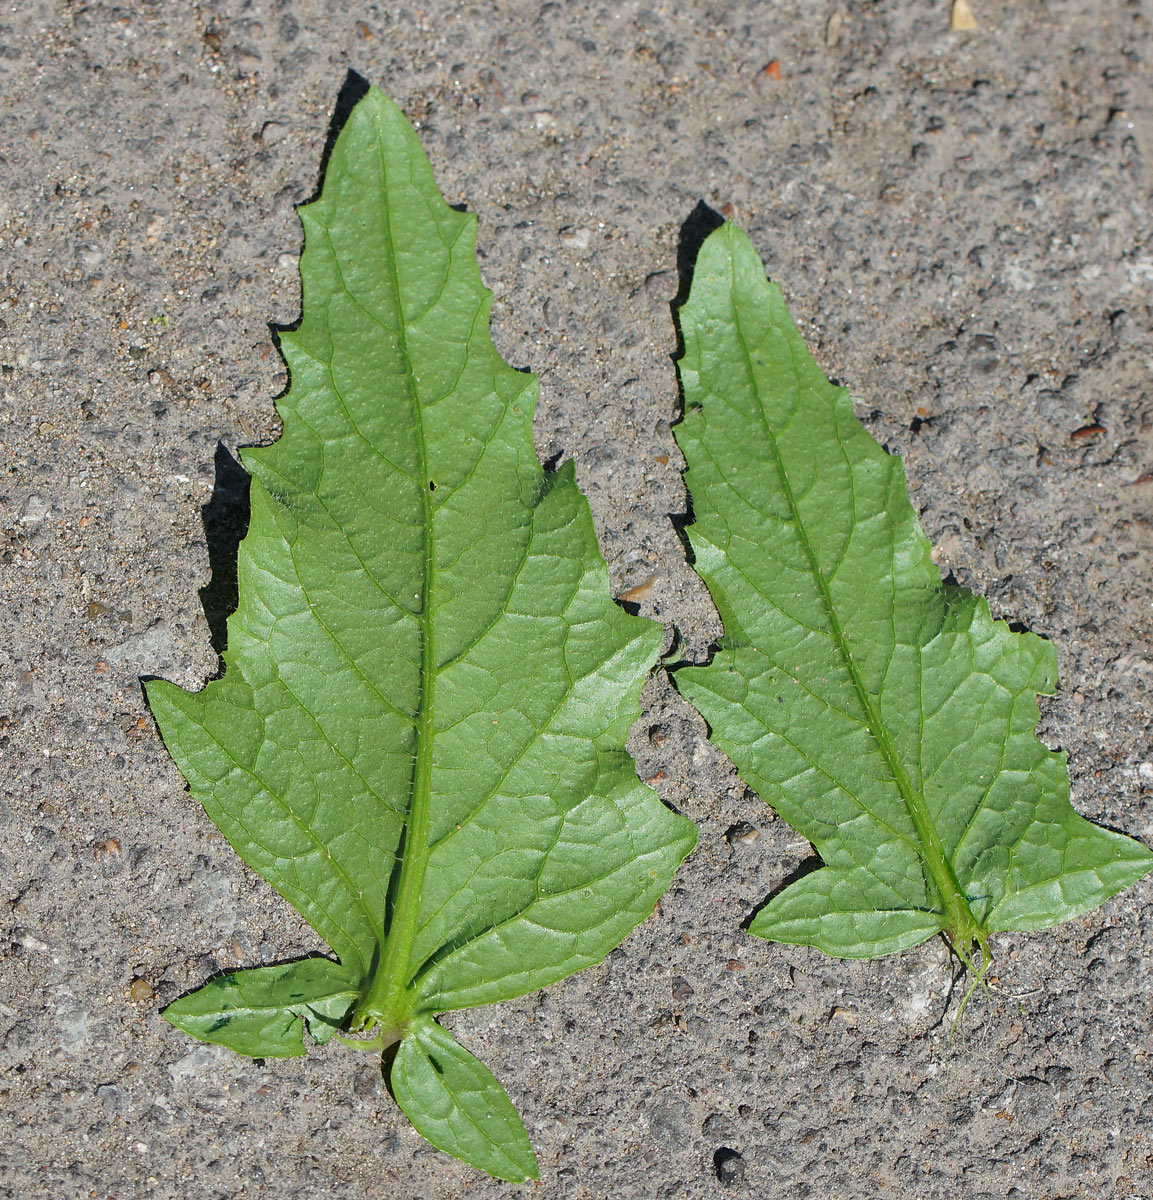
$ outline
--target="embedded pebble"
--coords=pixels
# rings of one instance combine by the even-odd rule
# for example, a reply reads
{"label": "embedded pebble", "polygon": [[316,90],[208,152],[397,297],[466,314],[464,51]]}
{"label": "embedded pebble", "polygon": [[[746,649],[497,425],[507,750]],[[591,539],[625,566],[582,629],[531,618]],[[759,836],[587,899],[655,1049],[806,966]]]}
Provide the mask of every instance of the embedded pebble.
{"label": "embedded pebble", "polygon": [[163,623],[157,622],[148,629],[132,636],[114,646],[104,649],[102,657],[110,664],[138,663],[146,665],[155,671],[174,660],[176,649],[172,635]]}
{"label": "embedded pebble", "polygon": [[754,844],[760,837],[759,829],[746,822],[740,822],[728,829],[725,836],[731,846],[741,845],[746,846]]}
{"label": "embedded pebble", "polygon": [[103,250],[98,245],[87,243],[80,247],[79,258],[84,267],[90,270],[98,268],[104,260],[105,255]]}
{"label": "embedded pebble", "polygon": [[103,1107],[106,1114],[111,1117],[125,1110],[128,1106],[127,1095],[118,1085],[109,1083],[98,1086],[96,1090],[96,1095]]}
{"label": "embedded pebble", "polygon": [[168,1066],[168,1071],[175,1081],[196,1078],[212,1074],[229,1053],[221,1047],[212,1045],[202,1045],[196,1047]]}
{"label": "embedded pebble", "polygon": [[727,1186],[733,1186],[743,1181],[745,1176],[746,1166],[743,1156],[735,1150],[727,1147],[722,1147],[714,1153],[714,1167],[717,1178],[723,1184]]}
{"label": "embedded pebble", "polygon": [[34,494],[29,496],[20,519],[21,524],[33,524],[42,521],[49,513],[49,505],[41,496]]}
{"label": "embedded pebble", "polygon": [[154,994],[154,988],[145,980],[138,977],[133,980],[128,989],[130,997],[134,1002],[141,1003],[151,999]]}
{"label": "embedded pebble", "polygon": [[591,236],[591,231],[585,228],[568,227],[561,229],[559,235],[560,239],[564,244],[574,248],[583,250],[589,247]]}

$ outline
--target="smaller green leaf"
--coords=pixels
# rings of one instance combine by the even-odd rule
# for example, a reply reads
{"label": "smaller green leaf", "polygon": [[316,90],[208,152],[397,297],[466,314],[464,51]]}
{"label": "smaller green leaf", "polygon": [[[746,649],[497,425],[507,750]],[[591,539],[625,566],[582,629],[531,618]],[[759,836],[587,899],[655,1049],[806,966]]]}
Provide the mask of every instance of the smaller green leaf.
{"label": "smaller green leaf", "polygon": [[168,1006],[162,1015],[174,1026],[206,1042],[218,1044],[250,1057],[290,1057],[304,1054],[303,1033],[305,1022],[314,1041],[324,1044],[340,1026],[359,994],[356,978],[341,966],[325,958],[310,958],[296,962],[234,972],[215,979]]}
{"label": "smaller green leaf", "polygon": [[1142,843],[1092,824],[1072,809],[1064,756],[1037,739],[1038,697],[1056,688],[1057,656],[1052,643],[993,619],[985,599],[943,582],[908,496],[902,460],[880,448],[855,416],[848,392],[829,383],[813,359],[747,235],[728,223],[704,241],[680,320],[685,349],[679,365],[687,412],[677,429],[695,521],[688,531],[697,564],[722,617],[725,633],[711,664],[674,669],[677,688],[707,718],[713,738],[747,782],[816,848],[825,864],[775,895],[748,926],[756,936],[858,959],[901,951],[944,931],[963,960],[985,971],[992,932],[1043,929],[1084,913],[1149,873],[1153,857]]}
{"label": "smaller green leaf", "polygon": [[507,1094],[489,1070],[434,1021],[424,1017],[411,1027],[409,1035],[401,1043],[392,1065],[390,1081],[394,1097],[419,1133],[436,1147],[503,1180],[519,1183],[539,1178],[536,1160],[526,1131]]}

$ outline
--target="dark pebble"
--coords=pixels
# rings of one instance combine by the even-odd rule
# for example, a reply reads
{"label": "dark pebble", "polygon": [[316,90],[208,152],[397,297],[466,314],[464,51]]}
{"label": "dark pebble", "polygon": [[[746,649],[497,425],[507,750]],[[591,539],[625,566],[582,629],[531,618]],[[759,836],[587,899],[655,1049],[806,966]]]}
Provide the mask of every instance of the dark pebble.
{"label": "dark pebble", "polygon": [[716,1176],[721,1183],[727,1186],[732,1186],[744,1181],[746,1166],[745,1161],[740,1153],[728,1147],[722,1147],[715,1152],[713,1159]]}

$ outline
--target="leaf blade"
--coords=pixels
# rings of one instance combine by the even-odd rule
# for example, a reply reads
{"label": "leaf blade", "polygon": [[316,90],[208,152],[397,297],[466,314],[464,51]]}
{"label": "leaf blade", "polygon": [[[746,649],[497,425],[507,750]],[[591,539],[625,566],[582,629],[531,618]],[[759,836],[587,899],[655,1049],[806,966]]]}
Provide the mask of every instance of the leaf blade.
{"label": "leaf blade", "polygon": [[223,1046],[250,1057],[292,1057],[306,1053],[302,1035],[306,1024],[314,1040],[322,1045],[334,1034],[358,997],[357,981],[348,971],[327,959],[311,958],[296,962],[227,973],[167,1006],[162,1015],[177,1028],[201,1040]]}
{"label": "leaf blade", "polygon": [[861,898],[861,881],[852,879],[852,873],[825,866],[791,885],[757,912],[749,924],[749,932],[759,937],[788,944],[811,945],[841,958],[869,958],[910,949],[941,931],[940,920],[935,913],[866,907]]}
{"label": "leaf blade", "polygon": [[[286,772],[274,771],[266,782],[255,758],[260,738],[252,731],[254,710],[244,702],[253,690],[237,671],[197,693],[188,693],[164,680],[150,680],[145,684],[149,703],[167,746],[191,790],[243,859],[269,882],[307,919],[346,966],[367,973],[377,935],[372,914],[359,898],[357,882],[330,870],[327,844],[337,835],[332,820],[306,818],[311,794],[299,799],[309,779],[305,772],[289,779]],[[262,502],[260,489],[254,485],[253,514],[258,519]],[[299,743],[302,759],[311,748],[303,730]],[[299,725],[286,722],[285,742]],[[291,874],[281,868],[285,861],[295,864]],[[260,828],[259,837],[249,831]]]}
{"label": "leaf blade", "polygon": [[[777,894],[754,918],[751,932],[855,958],[902,949],[944,929],[964,953],[995,929],[1051,924],[1092,907],[1149,871],[1153,858],[1139,843],[1091,825],[1072,811],[1063,760],[1036,739],[1037,695],[1055,687],[1056,657],[1051,645],[993,620],[983,599],[942,584],[908,497],[902,464],[879,447],[854,417],[847,393],[824,380],[745,234],[728,224],[705,240],[681,320],[686,352],[679,364],[687,409],[676,435],[685,457],[696,523],[688,530],[696,561],[721,614],[726,633],[710,666],[677,669],[676,686],[700,709],[743,778],[817,847],[826,865]],[[1036,847],[1013,862],[1009,846],[1031,829]],[[1040,852],[1057,829],[1063,846],[1056,856]]]}
{"label": "leaf blade", "polygon": [[390,1084],[397,1102],[423,1137],[440,1149],[505,1181],[520,1183],[539,1178],[536,1158],[521,1120],[503,1088],[488,1069],[434,1021],[421,1021],[399,1047],[390,1072]]}
{"label": "leaf blade", "polygon": [[[563,850],[542,874],[537,898],[510,918],[485,929],[443,958],[433,958],[416,980],[422,1010],[433,1011],[471,1007],[517,997],[603,960],[605,946],[619,944],[625,934],[649,915],[663,890],[664,823],[646,802],[643,788],[622,782],[613,796],[590,795],[566,823]],[[587,863],[595,855],[601,876],[590,875]]]}

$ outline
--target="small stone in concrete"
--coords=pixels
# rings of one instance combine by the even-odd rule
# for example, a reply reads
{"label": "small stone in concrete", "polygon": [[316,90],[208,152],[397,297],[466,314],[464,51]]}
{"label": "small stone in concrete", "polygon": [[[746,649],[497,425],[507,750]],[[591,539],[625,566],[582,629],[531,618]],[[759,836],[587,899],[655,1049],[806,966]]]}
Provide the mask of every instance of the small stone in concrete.
{"label": "small stone in concrete", "polygon": [[723,1185],[732,1186],[744,1181],[746,1166],[743,1156],[735,1150],[727,1147],[722,1147],[714,1153],[714,1167],[717,1178]]}

